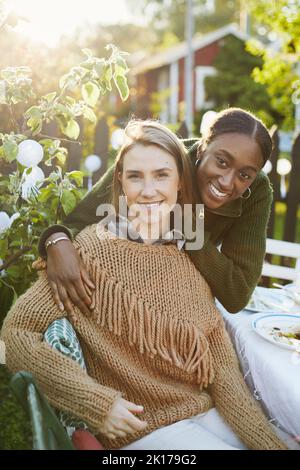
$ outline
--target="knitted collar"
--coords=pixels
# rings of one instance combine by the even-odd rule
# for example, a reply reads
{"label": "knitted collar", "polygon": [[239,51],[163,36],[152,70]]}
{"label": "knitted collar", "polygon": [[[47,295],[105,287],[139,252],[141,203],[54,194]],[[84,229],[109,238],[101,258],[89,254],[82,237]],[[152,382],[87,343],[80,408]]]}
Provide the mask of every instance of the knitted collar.
{"label": "knitted collar", "polygon": [[[135,241],[139,243],[144,243],[144,240],[142,238],[131,225],[129,221],[125,217],[119,216],[117,222],[113,216],[106,218],[106,225],[108,230],[113,234],[121,238],[129,239],[131,241]],[[161,238],[157,239],[152,245],[176,244],[179,251],[182,249],[186,241],[183,233],[178,230],[172,229]]]}

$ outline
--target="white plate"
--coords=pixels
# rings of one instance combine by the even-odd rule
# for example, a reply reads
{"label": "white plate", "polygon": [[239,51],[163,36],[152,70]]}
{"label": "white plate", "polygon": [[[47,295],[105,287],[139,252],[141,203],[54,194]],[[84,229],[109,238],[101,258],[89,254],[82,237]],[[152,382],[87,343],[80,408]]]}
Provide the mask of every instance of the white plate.
{"label": "white plate", "polygon": [[254,291],[249,303],[244,309],[252,312],[271,313],[281,313],[300,314],[300,305],[293,300],[285,291],[275,288],[271,288],[257,287]]}
{"label": "white plate", "polygon": [[267,315],[261,316],[252,321],[252,327],[256,333],[268,341],[278,346],[291,350],[298,351],[300,354],[300,340],[285,337],[278,334],[281,333],[291,333],[300,332],[300,316],[291,315],[285,314],[281,315],[277,314]]}

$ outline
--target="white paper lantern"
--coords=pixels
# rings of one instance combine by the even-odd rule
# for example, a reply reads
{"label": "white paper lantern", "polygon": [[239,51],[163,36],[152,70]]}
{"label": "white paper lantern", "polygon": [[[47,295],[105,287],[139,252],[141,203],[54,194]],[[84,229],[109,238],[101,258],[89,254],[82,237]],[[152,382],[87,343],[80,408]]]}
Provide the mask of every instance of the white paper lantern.
{"label": "white paper lantern", "polygon": [[283,200],[286,196],[287,192],[286,185],[286,181],[285,176],[289,174],[291,170],[292,166],[290,161],[286,158],[282,158],[277,161],[277,173],[281,176],[280,181],[280,193]]}
{"label": "white paper lantern", "polygon": [[118,150],[123,144],[124,143],[124,139],[125,133],[123,129],[117,129],[112,133],[111,138],[111,144],[114,150]]}
{"label": "white paper lantern", "polygon": [[91,173],[93,173],[100,169],[102,165],[102,161],[100,157],[97,155],[91,155],[87,157],[84,164],[85,164],[85,168]]}
{"label": "white paper lantern", "polygon": [[208,131],[212,123],[215,119],[217,114],[215,111],[208,111],[203,115],[200,127],[200,132],[202,136],[206,134],[207,134]]}
{"label": "white paper lantern", "polygon": [[262,169],[265,174],[269,174],[272,170],[272,164],[270,160],[267,160],[263,168]]}
{"label": "white paper lantern", "polygon": [[18,212],[14,214],[10,217],[10,227],[14,221],[20,216],[20,213]]}
{"label": "white paper lantern", "polygon": [[10,218],[6,212],[2,211],[1,213],[0,211],[0,233],[9,228],[10,226]]}
{"label": "white paper lantern", "polygon": [[277,173],[282,176],[284,176],[290,173],[292,167],[291,163],[288,159],[284,158],[282,158],[277,161]]}
{"label": "white paper lantern", "polygon": [[17,161],[21,164],[26,167],[33,167],[37,165],[42,161],[44,153],[43,147],[37,142],[33,140],[29,139],[24,141],[19,144],[18,149]]}
{"label": "white paper lantern", "polygon": [[22,184],[21,188],[22,192],[22,199],[27,200],[33,195],[37,196],[39,193],[38,189],[43,183],[45,177],[44,173],[42,169],[36,166],[32,168],[30,172],[29,173],[29,169],[24,170],[24,172],[22,178]]}
{"label": "white paper lantern", "polygon": [[26,177],[28,178],[35,184],[37,185],[43,182],[45,178],[44,172],[43,171],[40,167],[36,166],[34,166],[31,171],[29,175]]}

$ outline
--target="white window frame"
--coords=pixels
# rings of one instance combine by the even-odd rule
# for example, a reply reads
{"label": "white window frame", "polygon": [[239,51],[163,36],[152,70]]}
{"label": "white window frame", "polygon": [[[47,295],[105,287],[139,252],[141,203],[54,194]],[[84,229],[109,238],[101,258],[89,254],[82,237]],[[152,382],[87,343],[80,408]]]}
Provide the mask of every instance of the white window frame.
{"label": "white window frame", "polygon": [[205,90],[205,78],[209,76],[213,76],[217,73],[215,68],[211,66],[197,66],[195,69],[196,79],[195,102],[195,107],[197,111],[204,108],[213,107],[213,102],[205,100],[206,91]]}

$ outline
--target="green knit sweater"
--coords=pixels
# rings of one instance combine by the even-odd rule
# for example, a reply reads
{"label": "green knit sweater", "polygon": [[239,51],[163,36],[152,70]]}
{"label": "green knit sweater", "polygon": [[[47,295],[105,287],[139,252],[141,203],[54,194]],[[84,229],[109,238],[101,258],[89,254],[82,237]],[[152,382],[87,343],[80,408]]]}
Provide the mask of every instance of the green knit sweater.
{"label": "green knit sweater", "polygon": [[[212,211],[205,207],[205,241],[202,250],[188,252],[194,264],[207,281],[214,295],[230,313],[236,313],[245,307],[260,277],[265,253],[266,232],[272,200],[272,190],[268,177],[261,171],[251,186],[251,195],[249,199],[240,198]],[[106,173],[94,186],[93,188],[66,218],[63,225],[52,226],[42,234],[39,245],[40,254],[45,257],[44,243],[49,234],[59,231],[64,231],[72,238],[86,226],[100,221],[96,214],[96,210],[99,205],[111,201],[111,190],[113,171],[113,166]],[[195,163],[198,141],[194,139],[183,141],[189,151],[192,162]]]}

